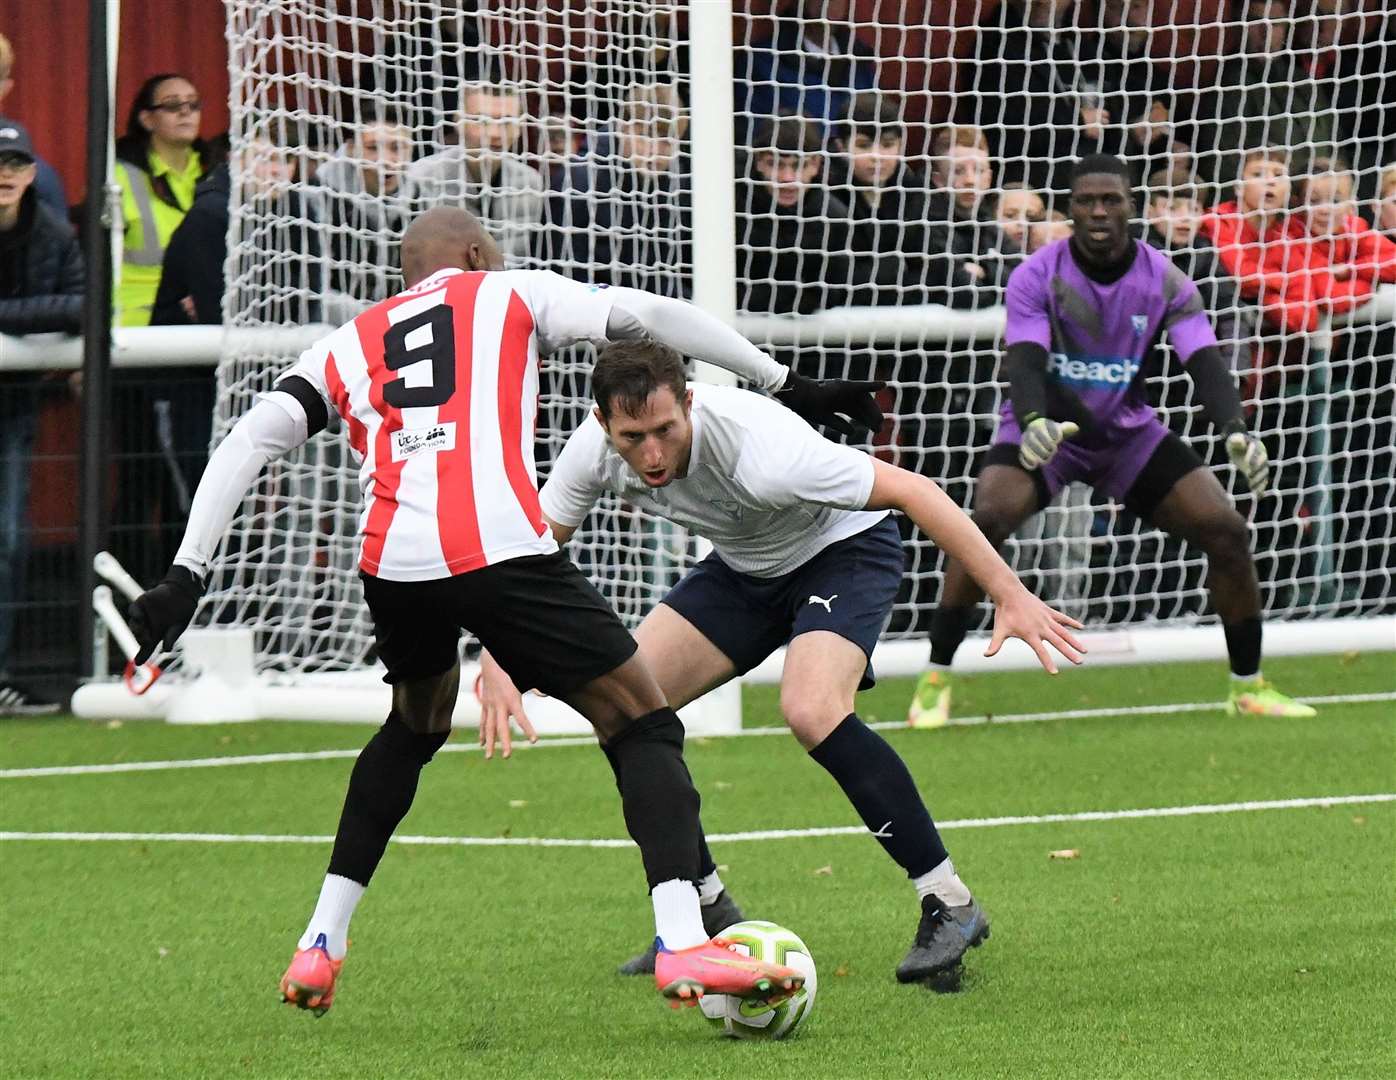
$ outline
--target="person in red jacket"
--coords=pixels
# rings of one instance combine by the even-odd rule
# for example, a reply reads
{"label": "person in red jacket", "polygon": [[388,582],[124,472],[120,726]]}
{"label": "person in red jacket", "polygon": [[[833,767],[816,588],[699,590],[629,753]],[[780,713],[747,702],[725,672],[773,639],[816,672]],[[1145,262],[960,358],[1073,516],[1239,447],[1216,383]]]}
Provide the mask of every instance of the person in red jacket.
{"label": "person in red jacket", "polygon": [[1340,159],[1320,157],[1312,160],[1309,174],[1299,184],[1298,203],[1308,231],[1316,274],[1324,273],[1328,306],[1335,315],[1356,309],[1370,300],[1377,283],[1396,283],[1396,242],[1370,227],[1357,213],[1353,197],[1354,177]]}
{"label": "person in red jacket", "polygon": [[1289,212],[1292,185],[1288,150],[1271,146],[1250,151],[1244,157],[1237,185],[1237,199],[1214,206],[1202,219],[1201,231],[1212,242],[1225,269],[1239,281],[1242,296],[1257,303],[1271,327],[1294,335],[1317,330],[1325,296],[1323,277],[1314,273],[1314,255],[1304,224]]}
{"label": "person in red jacket", "polygon": [[1377,211],[1377,229],[1389,239],[1396,241],[1396,166],[1386,168],[1382,173],[1379,192],[1380,196]]}

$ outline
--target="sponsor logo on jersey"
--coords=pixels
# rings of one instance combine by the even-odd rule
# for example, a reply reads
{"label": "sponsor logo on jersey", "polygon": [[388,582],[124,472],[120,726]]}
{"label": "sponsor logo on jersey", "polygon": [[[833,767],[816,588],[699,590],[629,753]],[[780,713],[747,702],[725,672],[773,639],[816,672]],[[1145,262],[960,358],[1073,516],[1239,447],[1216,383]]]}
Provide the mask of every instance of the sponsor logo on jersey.
{"label": "sponsor logo on jersey", "polygon": [[1141,336],[1146,332],[1148,320],[1146,314],[1133,314],[1131,319],[1135,335]]}
{"label": "sponsor logo on jersey", "polygon": [[1094,388],[1109,389],[1128,386],[1140,369],[1139,361],[1131,357],[1078,359],[1072,358],[1063,353],[1052,353],[1049,358],[1048,370],[1061,381]]}
{"label": "sponsor logo on jersey", "polygon": [[392,432],[392,461],[401,461],[422,453],[448,451],[455,448],[456,440],[456,423],[452,421],[433,425],[423,428],[405,428]]}

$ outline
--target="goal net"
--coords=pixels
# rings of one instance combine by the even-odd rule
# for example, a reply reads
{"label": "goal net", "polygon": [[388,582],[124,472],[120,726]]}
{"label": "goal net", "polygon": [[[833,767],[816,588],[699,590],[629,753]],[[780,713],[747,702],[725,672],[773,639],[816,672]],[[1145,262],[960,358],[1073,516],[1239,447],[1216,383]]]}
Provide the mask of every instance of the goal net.
{"label": "goal net", "polygon": [[[1004,281],[1030,253],[1064,235],[1069,163],[1088,151],[1122,155],[1136,174],[1140,230],[1197,279],[1272,465],[1272,492],[1256,500],[1243,490],[1166,347],[1148,373],[1148,390],[1170,426],[1213,466],[1249,522],[1267,615],[1287,618],[1391,613],[1395,608],[1392,285],[1396,270],[1356,218],[1379,198],[1396,131],[1377,39],[1392,27],[1357,4],[1228,4],[917,2],[734,3],[731,58],[689,44],[697,6],[658,0],[495,0],[226,0],[232,95],[233,194],[226,304],[228,348],[219,369],[215,441],[305,344],[306,325],[340,322],[399,288],[396,241],[414,210],[441,202],[471,208],[496,232],[510,267],[547,267],[580,279],[693,296],[695,239],[727,239],[738,328],[809,376],[885,379],[887,424],[865,447],[939,481],[968,508],[1002,405],[998,342]],[[329,431],[265,472],[221,551],[200,622],[255,629],[259,667],[293,674],[352,667],[370,660],[372,642],[356,573],[357,485],[342,435]],[[1102,627],[1211,620],[1200,553],[1143,523],[1122,500],[1075,485],[1012,539],[1007,555],[1036,590]],[[697,557],[696,538],[609,500],[573,541],[572,554],[632,625]],[[588,350],[576,349],[546,362],[538,427],[539,476],[588,408]],[[887,634],[922,635],[943,576],[940,553],[908,527],[909,574]],[[693,144],[690,116],[710,105],[711,71],[731,62],[732,146]],[[1242,253],[1260,266],[1232,268],[1200,236],[1261,225]],[[705,193],[728,190],[736,213],[704,219]],[[1262,148],[1251,184],[1236,184],[1249,147]]]}

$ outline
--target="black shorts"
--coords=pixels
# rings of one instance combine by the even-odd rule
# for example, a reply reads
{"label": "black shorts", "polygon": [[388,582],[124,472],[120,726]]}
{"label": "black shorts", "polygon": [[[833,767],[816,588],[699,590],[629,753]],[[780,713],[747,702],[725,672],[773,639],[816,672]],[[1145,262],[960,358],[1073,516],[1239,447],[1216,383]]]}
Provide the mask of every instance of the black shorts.
{"label": "black shorts", "polygon": [[458,643],[461,630],[472,632],[522,690],[535,689],[562,698],[626,662],[636,653],[636,641],[593,585],[562,552],[511,559],[449,578],[415,582],[392,581],[362,574],[365,599],[373,619],[378,653],[388,672],[385,681],[391,684],[436,676],[459,664]]}
{"label": "black shorts", "polygon": [[[790,573],[768,578],[741,573],[728,566],[715,553],[700,561],[661,601],[680,614],[732,661],[738,675],[744,674],[797,635],[816,630],[828,630],[854,643],[869,658],[888,619],[906,567],[900,532],[890,516],[862,532],[832,544]],[[858,689],[874,686],[875,678],[869,662]]]}
{"label": "black shorts", "polygon": [[[1204,462],[1188,443],[1170,431],[1152,452],[1121,500],[1130,513],[1149,521],[1152,512],[1182,477],[1196,469],[1206,467]],[[1019,448],[1017,444],[1001,443],[990,447],[983,464],[1012,466],[1027,473],[1033,481],[1037,497],[1037,509],[1041,510],[1051,502],[1052,492],[1042,470],[1024,470],[1018,459]]]}

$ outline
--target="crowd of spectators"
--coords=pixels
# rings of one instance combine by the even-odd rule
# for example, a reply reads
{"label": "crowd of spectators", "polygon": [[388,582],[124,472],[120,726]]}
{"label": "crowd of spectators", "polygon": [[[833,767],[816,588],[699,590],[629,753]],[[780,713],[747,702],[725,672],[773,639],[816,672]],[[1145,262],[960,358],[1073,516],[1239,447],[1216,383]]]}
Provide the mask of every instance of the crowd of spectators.
{"label": "crowd of spectators", "polygon": [[[1316,0],[1311,20],[1277,0],[1236,0],[1226,10],[1240,32],[1204,80],[1155,55],[1157,7],[1144,0],[1009,0],[990,6],[956,64],[954,94],[935,127],[907,119],[907,92],[853,28],[848,0],[786,0],[735,49],[737,307],[749,313],[796,316],[844,305],[940,305],[965,311],[1000,305],[1010,273],[1035,252],[1070,235],[1064,195],[1071,162],[1088,152],[1120,153],[1133,167],[1140,190],[1141,235],[1198,281],[1239,379],[1265,366],[1264,337],[1292,338],[1369,302],[1378,284],[1396,280],[1396,125],[1379,108],[1396,94],[1396,80],[1385,78],[1396,18],[1359,13],[1348,0]],[[401,288],[399,236],[418,208],[445,202],[472,210],[494,231],[511,266],[548,266],[579,277],[683,297],[691,294],[693,177],[683,79],[598,74],[605,101],[582,122],[540,91],[454,58],[452,95],[387,85],[357,122],[311,154],[290,129],[260,131],[230,155],[227,140],[204,137],[199,88],[178,72],[154,75],[138,89],[116,148],[124,255],[116,304],[121,325],[219,323],[228,316],[226,270],[232,192],[239,191],[243,229],[278,227],[257,246],[277,252],[277,304],[266,319],[341,322]],[[169,542],[149,543],[150,528],[182,519],[208,443],[213,389],[208,368],[162,373],[160,393],[150,393],[149,377],[118,376],[114,412],[123,460],[167,463],[153,495],[148,477],[119,476],[116,525],[128,528],[126,556],[139,577],[167,562]],[[58,177],[35,154],[22,125],[0,118],[0,333],[75,328],[82,283]],[[0,706],[2,710],[10,599],[20,577],[26,399],[7,392],[0,447]],[[11,81],[15,58],[0,36],[0,102]]]}

